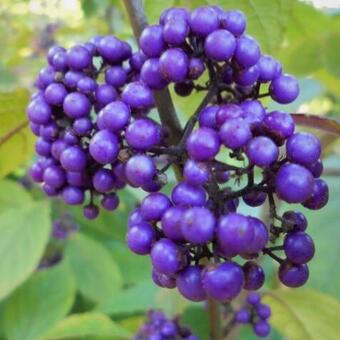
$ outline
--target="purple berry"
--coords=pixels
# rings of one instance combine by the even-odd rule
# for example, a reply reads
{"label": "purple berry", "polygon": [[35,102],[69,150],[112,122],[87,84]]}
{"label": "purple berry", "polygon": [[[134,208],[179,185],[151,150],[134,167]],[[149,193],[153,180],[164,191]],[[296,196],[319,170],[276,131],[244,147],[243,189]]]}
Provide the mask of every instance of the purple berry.
{"label": "purple berry", "polygon": [[230,119],[224,122],[220,130],[219,135],[221,139],[223,144],[227,147],[231,149],[237,149],[245,146],[252,137],[252,135],[249,124],[242,119]]}
{"label": "purple berry", "polygon": [[57,189],[62,187],[65,183],[66,182],[66,178],[64,170],[61,167],[53,165],[53,166],[48,167],[44,170],[43,177],[43,181],[48,185],[52,187]]}
{"label": "purple berry", "polygon": [[85,47],[81,46],[74,46],[69,49],[66,54],[66,60],[68,65],[71,69],[78,70],[76,71],[82,70],[91,66],[91,55],[87,49]]}
{"label": "purple berry", "polygon": [[83,203],[85,198],[83,190],[79,188],[70,186],[68,186],[64,188],[62,192],[62,197],[65,203],[69,205],[79,205]]}
{"label": "purple berry", "polygon": [[85,218],[89,220],[93,220],[96,219],[99,214],[99,210],[98,206],[94,205],[95,204],[91,204],[86,206],[83,208],[83,214]]}
{"label": "purple berry", "polygon": [[183,175],[185,179],[189,184],[196,185],[203,185],[209,180],[209,176],[210,176],[209,170],[206,164],[202,162],[197,162],[193,160],[189,159],[188,159],[185,164],[184,166]]}
{"label": "purple berry", "polygon": [[287,234],[284,241],[284,250],[288,260],[295,264],[304,264],[308,262],[313,258],[315,251],[314,243],[311,237],[307,233],[300,231],[292,232]]}
{"label": "purple berry", "polygon": [[156,173],[156,168],[153,160],[149,156],[143,155],[136,155],[131,157],[126,164],[126,175],[128,179],[133,185],[140,186],[144,185],[152,180],[152,179]]}
{"label": "purple berry", "polygon": [[47,103],[51,105],[62,105],[65,97],[66,97],[67,93],[67,91],[64,85],[59,83],[52,83],[46,87],[44,94],[44,97]]}
{"label": "purple berry", "polygon": [[230,59],[233,55],[236,47],[236,40],[233,35],[226,30],[220,29],[211,33],[206,37],[204,45],[205,52],[208,57],[216,61],[226,61]]}
{"label": "purple berry", "polygon": [[293,102],[298,96],[300,91],[298,81],[292,76],[288,74],[284,74],[277,77],[271,82],[269,90],[272,98],[277,102],[281,104],[287,104]]}
{"label": "purple berry", "polygon": [[168,81],[176,82],[180,82],[186,79],[188,74],[189,66],[189,60],[187,55],[182,49],[178,48],[172,48],[163,52],[159,60],[159,67],[162,77]]}
{"label": "purple berry", "polygon": [[199,7],[192,11],[189,20],[189,22],[192,32],[196,35],[200,37],[204,37],[213,32],[219,28],[219,20],[218,16],[216,12],[213,8],[209,7]]}
{"label": "purple berry", "polygon": [[163,36],[163,27],[159,25],[152,25],[147,27],[143,30],[143,31],[139,39],[139,42],[141,50],[149,57],[159,57],[165,47],[165,42]]}
{"label": "purple berry", "polygon": [[126,82],[127,80],[127,73],[122,66],[112,66],[105,71],[105,79],[106,83],[116,88],[122,87]]}
{"label": "purple berry", "polygon": [[142,223],[135,224],[128,230],[126,238],[128,247],[135,253],[141,255],[145,255],[150,253],[152,247],[153,241],[154,243],[156,237],[154,228],[149,224],[145,222],[140,222]]}
{"label": "purple berry", "polygon": [[107,210],[109,211],[113,211],[117,209],[119,205],[119,199],[117,195],[118,194],[112,193],[110,194],[105,194],[102,199],[101,202],[102,207]]}
{"label": "purple berry", "polygon": [[158,58],[151,58],[146,61],[143,65],[141,69],[140,76],[141,80],[146,84],[152,89],[154,89],[159,90],[164,88],[168,83],[162,76],[160,70],[160,63]]}
{"label": "purple berry", "polygon": [[260,302],[261,298],[260,294],[255,292],[254,292],[247,294],[247,303],[253,306],[257,306]]}
{"label": "purple berry", "polygon": [[89,151],[94,160],[101,164],[106,164],[111,163],[117,158],[119,150],[119,145],[118,140],[115,134],[114,134],[108,130],[101,130],[92,136],[89,146]]}
{"label": "purple berry", "polygon": [[309,270],[307,265],[305,264],[301,264],[295,265],[291,263],[288,261],[284,261],[281,265],[280,263],[279,272],[279,278],[282,283],[288,287],[292,287],[293,288],[302,286],[307,282],[309,275]]}
{"label": "purple berry", "polygon": [[175,205],[190,206],[202,206],[205,204],[206,198],[206,194],[204,189],[200,186],[193,186],[186,182],[181,182],[174,187],[172,191],[171,198],[173,202]]}
{"label": "purple berry", "polygon": [[265,201],[267,197],[267,194],[264,192],[251,192],[249,193],[244,195],[243,197],[243,201],[248,205],[252,207],[254,207],[261,206]]}
{"label": "purple berry", "polygon": [[225,12],[221,15],[221,22],[222,26],[236,36],[239,36],[243,34],[246,28],[246,18],[243,12],[238,10],[233,10]]}
{"label": "purple berry", "polygon": [[177,17],[173,17],[167,19],[163,29],[163,37],[166,43],[167,43],[174,46],[179,46],[184,42],[187,37],[189,33],[189,26],[186,19]]}
{"label": "purple berry", "polygon": [[260,319],[264,320],[268,319],[271,315],[271,310],[269,306],[265,304],[259,304],[256,308],[257,315],[258,315]]}
{"label": "purple berry", "polygon": [[271,327],[268,322],[264,321],[265,320],[260,320],[253,325],[253,329],[256,335],[260,337],[267,337],[271,331]]}
{"label": "purple berry", "polygon": [[94,174],[92,180],[93,186],[98,192],[103,193],[111,191],[114,187],[114,183],[115,179],[114,174],[110,170],[103,168],[102,169],[98,169]]}
{"label": "purple berry", "polygon": [[102,109],[98,115],[97,120],[97,124],[100,130],[106,129],[115,132],[119,131],[125,127],[128,123],[130,119],[130,110],[128,106],[123,102],[118,100],[108,104]]}
{"label": "purple berry", "polygon": [[171,203],[168,197],[162,193],[152,193],[147,196],[144,199],[141,204],[141,214],[143,218],[147,221],[157,221],[161,220],[162,217],[166,210],[170,207]]}
{"label": "purple berry", "polygon": [[74,119],[80,118],[86,116],[90,113],[91,108],[91,104],[88,98],[84,95],[80,93],[74,92],[69,94],[65,97],[63,104],[63,109],[66,115],[71,118]]}
{"label": "purple berry", "polygon": [[244,289],[249,290],[257,290],[261,288],[264,283],[265,279],[265,275],[262,267],[255,263],[256,262],[248,261],[243,266],[244,273],[245,277]]}
{"label": "purple berry", "polygon": [[242,67],[246,68],[255,65],[259,60],[261,55],[260,48],[256,40],[250,36],[248,35],[244,35],[238,38],[234,57],[236,62]]}
{"label": "purple berry", "polygon": [[154,104],[154,99],[151,90],[144,84],[140,82],[132,82],[125,86],[121,95],[123,101],[127,104],[133,109],[137,109],[142,110],[151,108]]}
{"label": "purple berry", "polygon": [[279,150],[275,143],[269,138],[264,136],[260,136],[254,138],[248,143],[246,151],[247,156],[250,162],[255,165],[261,167],[265,167],[269,166],[277,160],[279,155]]}
{"label": "purple berry", "polygon": [[183,217],[186,210],[184,207],[178,206],[172,206],[174,207],[170,207],[163,213],[161,223],[162,229],[166,237],[174,241],[183,241],[184,239],[181,227],[183,221]]}
{"label": "purple berry", "polygon": [[313,191],[310,197],[305,201],[301,204],[305,207],[312,210],[317,210],[322,208],[328,203],[329,195],[329,189],[327,184],[324,180],[320,179],[316,179],[314,183],[313,190]]}
{"label": "purple berry", "polygon": [[271,136],[276,137],[283,140],[289,138],[293,133],[295,128],[295,124],[293,118],[288,114],[284,112],[280,111],[274,111],[265,116],[263,123],[263,126],[266,132]]}
{"label": "purple berry", "polygon": [[250,322],[251,320],[251,315],[250,310],[243,308],[241,309],[235,313],[235,321],[238,323],[242,324],[246,324]]}

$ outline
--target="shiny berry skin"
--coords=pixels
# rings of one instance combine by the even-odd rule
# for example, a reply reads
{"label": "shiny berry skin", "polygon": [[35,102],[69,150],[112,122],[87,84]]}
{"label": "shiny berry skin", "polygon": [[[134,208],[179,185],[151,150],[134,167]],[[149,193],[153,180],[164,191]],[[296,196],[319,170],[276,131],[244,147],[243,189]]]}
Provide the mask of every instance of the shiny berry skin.
{"label": "shiny berry skin", "polygon": [[210,7],[199,7],[192,11],[190,16],[189,21],[190,26],[193,33],[201,37],[204,37],[213,32],[217,30],[219,26],[219,19],[217,13]]}
{"label": "shiny berry skin", "polygon": [[181,182],[174,187],[172,191],[171,198],[174,204],[178,205],[187,206],[202,206],[205,204],[206,198],[206,194],[204,189],[200,186],[193,186],[186,182]]}
{"label": "shiny berry skin", "polygon": [[190,58],[189,63],[189,76],[190,78],[195,80],[199,78],[203,73],[205,69],[205,65],[204,64],[200,58],[192,57],[194,58]]}
{"label": "shiny berry skin", "polygon": [[308,166],[308,168],[312,173],[314,177],[314,178],[318,178],[322,175],[323,171],[323,164],[321,160],[319,159],[318,161],[313,164]]}
{"label": "shiny berry skin", "polygon": [[276,161],[279,155],[279,150],[275,143],[269,138],[264,136],[260,136],[252,139],[250,141],[247,145],[246,152],[247,156],[251,163],[257,166],[261,167],[265,167],[269,166]]}
{"label": "shiny berry skin", "polygon": [[168,81],[176,82],[180,82],[186,79],[189,69],[189,60],[187,55],[182,49],[178,48],[172,48],[165,51],[161,56],[159,60],[159,66],[160,72],[163,78]]}
{"label": "shiny berry skin", "polygon": [[302,286],[307,282],[309,275],[309,270],[307,265],[305,264],[294,265],[288,261],[284,261],[281,265],[280,263],[279,272],[279,278],[282,283],[288,287],[292,287],[293,288]]}
{"label": "shiny berry skin", "polygon": [[83,190],[76,187],[68,186],[64,188],[62,192],[62,197],[65,203],[69,205],[79,205],[83,203],[85,198]]}
{"label": "shiny berry skin", "polygon": [[301,204],[305,207],[312,210],[318,210],[322,208],[328,203],[329,195],[329,189],[327,184],[324,180],[320,179],[316,179],[313,187],[313,191],[310,197],[305,201]]}
{"label": "shiny berry skin", "polygon": [[127,244],[130,249],[135,253],[141,255],[145,255],[150,253],[152,245],[155,240],[156,236],[154,229],[151,225],[145,222],[140,222],[142,223],[135,224],[128,230],[126,238]]}
{"label": "shiny berry skin", "polygon": [[207,127],[213,129],[214,129],[217,127],[216,116],[219,109],[219,106],[217,105],[206,106],[203,110],[200,111],[199,116],[199,126],[202,127]]}
{"label": "shiny berry skin", "polygon": [[122,100],[127,104],[133,109],[138,109],[142,110],[151,108],[154,104],[153,96],[151,90],[144,84],[140,82],[132,82],[125,86],[121,95]]}
{"label": "shiny berry skin", "polygon": [[113,172],[107,169],[103,168],[102,169],[98,169],[94,174],[92,180],[93,186],[98,192],[103,193],[111,191],[114,187],[115,178]]}
{"label": "shiny berry skin", "polygon": [[230,120],[243,117],[244,113],[244,112],[240,106],[235,104],[224,104],[220,106],[219,107],[216,114],[216,122],[218,126],[222,126],[221,125],[228,120]]}
{"label": "shiny berry skin", "polygon": [[104,195],[101,201],[101,206],[105,209],[109,211],[113,211],[117,209],[119,204],[119,199],[117,195],[118,194],[112,193],[110,194],[108,194]]}
{"label": "shiny berry skin", "polygon": [[266,116],[266,112],[264,107],[263,106],[260,101],[256,100],[246,100],[241,104],[241,108],[243,111],[243,115],[242,115],[245,121],[251,125],[251,126],[258,125],[264,120]]}
{"label": "shiny berry skin", "polygon": [[149,156],[143,155],[136,155],[131,157],[126,164],[126,177],[132,184],[137,186],[141,186],[151,181],[156,173],[156,167],[153,160]]}
{"label": "shiny berry skin", "polygon": [[113,36],[106,36],[101,38],[100,38],[97,44],[97,48],[100,55],[108,62],[113,64],[121,62],[126,56],[127,47],[126,44],[117,38]]}
{"label": "shiny berry skin", "polygon": [[99,163],[104,165],[105,164],[111,163],[117,158],[119,150],[119,145],[118,140],[115,134],[114,134],[108,130],[101,130],[92,136],[89,146],[89,150],[90,154],[93,158],[95,160]]}
{"label": "shiny berry skin", "polygon": [[77,136],[84,136],[88,135],[91,131],[93,127],[92,120],[86,117],[85,117],[77,119],[73,123],[73,130]]}
{"label": "shiny berry skin", "polygon": [[253,85],[258,79],[260,70],[256,64],[248,68],[244,69],[243,69],[239,71],[235,74],[234,79],[236,83],[237,84],[244,87]]}
{"label": "shiny berry skin", "polygon": [[254,207],[261,206],[265,201],[267,197],[267,194],[264,192],[252,192],[243,196],[243,201],[248,205]]}
{"label": "shiny berry skin", "polygon": [[43,173],[43,182],[50,186],[57,189],[62,187],[65,184],[66,180],[65,172],[62,168],[58,166],[53,165],[51,166],[46,168]]}
{"label": "shiny berry skin", "polygon": [[248,216],[248,223],[251,224],[251,225],[254,230],[254,236],[250,243],[248,245],[245,250],[245,253],[250,254],[255,254],[259,252],[264,248],[267,243],[269,239],[269,233],[266,226],[265,225],[260,219],[254,217]]}
{"label": "shiny berry skin", "polygon": [[241,292],[244,282],[244,274],[241,267],[237,263],[230,261],[221,264],[211,265],[205,268],[203,272],[203,277],[202,279],[203,287],[206,292],[208,296],[218,301],[226,302],[234,298]]}
{"label": "shiny berry skin", "polygon": [[47,103],[51,105],[62,105],[63,101],[67,94],[67,91],[64,85],[59,83],[52,83],[46,87],[44,94],[44,97]]}
{"label": "shiny berry skin", "polygon": [[143,65],[141,69],[140,75],[140,79],[152,89],[154,89],[159,90],[164,88],[169,83],[162,76],[160,70],[160,63],[158,58],[151,58],[146,61]]}
{"label": "shiny berry skin", "polygon": [[277,60],[276,60],[272,57],[268,55],[262,55],[259,60],[258,63],[259,70],[260,72],[259,76],[259,80],[261,83],[265,83],[271,81],[276,77],[280,75],[281,71],[281,66]]}
{"label": "shiny berry skin", "polygon": [[188,159],[185,164],[184,166],[183,175],[185,179],[189,184],[196,185],[203,185],[209,180],[209,176],[210,176],[209,170],[206,164],[202,162],[197,162],[193,160],[189,159]]}
{"label": "shiny berry skin", "polygon": [[269,89],[271,97],[277,102],[281,104],[287,104],[293,102],[298,96],[300,91],[298,81],[292,76],[288,74],[284,74],[275,78],[271,83]]}
{"label": "shiny berry skin", "polygon": [[80,172],[84,170],[86,166],[87,162],[85,153],[84,152],[80,147],[76,146],[72,146],[65,148],[62,152],[60,157],[60,161],[64,169],[71,172]]}
{"label": "shiny berry skin", "polygon": [[255,39],[247,35],[242,35],[237,41],[237,43],[234,57],[236,62],[242,67],[246,68],[252,66],[256,64],[260,58],[261,54],[259,45],[258,44]]}
{"label": "shiny berry skin", "polygon": [[301,231],[293,232],[287,234],[284,241],[284,250],[288,260],[295,264],[304,264],[308,262],[313,258],[315,251],[314,243],[311,237],[307,234]]}
{"label": "shiny berry skin", "polygon": [[66,54],[66,60],[68,65],[71,69],[78,70],[82,70],[89,67],[91,64],[91,56],[89,52],[85,47],[79,46],[74,46],[69,49]]}
{"label": "shiny berry skin", "polygon": [[265,275],[262,267],[255,263],[256,262],[248,261],[243,266],[244,274],[245,276],[244,289],[249,290],[257,290],[261,288],[264,283],[265,279]]}
{"label": "shiny berry skin", "polygon": [[280,111],[273,111],[265,116],[263,122],[263,126],[266,132],[271,136],[276,137],[283,140],[289,138],[293,133],[295,128],[295,124],[292,116],[287,113]]}
{"label": "shiny berry skin", "polygon": [[149,57],[159,57],[165,47],[165,42],[163,38],[163,30],[162,26],[158,25],[153,25],[145,28],[142,33],[139,39],[139,43],[142,51]]}
{"label": "shiny berry skin", "polygon": [[230,213],[219,218],[217,226],[217,234],[218,242],[222,250],[233,249],[235,252],[240,253],[246,252],[249,245],[254,237],[254,228],[252,224],[250,224],[247,217],[237,213]]}
{"label": "shiny berry skin", "polygon": [[180,293],[187,299],[191,301],[195,301],[196,302],[205,300],[207,296],[205,291],[202,285],[202,275],[203,267],[198,265],[193,266],[189,266],[185,268],[185,269],[178,273],[176,280],[177,287]]}
{"label": "shiny berry skin", "polygon": [[181,228],[184,238],[188,241],[193,244],[204,244],[212,239],[214,232],[216,222],[213,213],[209,209],[202,207],[194,207],[189,209],[184,213]]}
{"label": "shiny berry skin", "polygon": [[180,249],[175,243],[168,239],[163,238],[156,242],[152,248],[151,253],[151,258],[152,264],[155,270],[161,273],[168,275],[173,275],[182,269],[184,264],[184,260],[183,255]]}
{"label": "shiny berry skin", "polygon": [[291,136],[288,140],[286,144],[287,155],[289,159],[293,162],[301,164],[307,166],[313,164],[318,161],[321,155],[321,145],[319,139],[312,134],[304,132],[297,132]]}
{"label": "shiny berry skin", "polygon": [[99,113],[97,119],[97,124],[100,130],[106,129],[112,132],[117,132],[124,128],[128,123],[130,119],[130,110],[128,106],[123,102],[117,100],[106,105]]}
{"label": "shiny berry skin", "polygon": [[221,29],[213,32],[208,35],[205,40],[204,47],[206,55],[211,59],[217,61],[226,61],[230,59],[233,55],[236,47],[236,40],[233,35],[226,30]]}
{"label": "shiny berry skin", "polygon": [[161,225],[163,231],[166,237],[174,241],[183,241],[184,237],[182,232],[181,227],[183,220],[183,216],[186,210],[186,208],[179,206],[172,206],[167,209],[162,216]]}
{"label": "shiny berry skin", "polygon": [[185,40],[189,33],[189,27],[187,22],[188,21],[183,18],[175,17],[167,20],[164,26],[163,31],[163,37],[166,43],[167,43],[173,46],[180,46]]}
{"label": "shiny berry skin", "polygon": [[45,124],[49,122],[51,118],[52,114],[51,107],[47,104],[45,100],[40,99],[36,99],[32,101],[31,101],[27,108],[27,115],[30,121],[36,124]]}
{"label": "shiny berry skin", "polygon": [[219,151],[220,147],[220,143],[218,135],[215,131],[209,128],[202,127],[197,129],[193,132],[192,132],[187,141],[186,147],[190,157],[197,161],[205,161],[211,159],[215,157]]}
{"label": "shiny berry skin", "polygon": [[170,207],[171,203],[169,199],[165,194],[161,193],[152,193],[145,197],[140,206],[141,212],[142,217],[147,221],[157,221],[161,220],[162,217],[166,210]]}
{"label": "shiny berry skin", "polygon": [[74,92],[69,94],[65,97],[63,104],[63,109],[66,115],[71,118],[74,119],[80,118],[86,116],[90,113],[91,108],[91,104],[88,98],[84,95],[80,93]]}
{"label": "shiny berry skin", "polygon": [[152,272],[152,279],[155,284],[161,287],[165,288],[172,289],[176,287],[176,280],[174,277],[159,273],[153,269]]}
{"label": "shiny berry skin", "polygon": [[113,86],[106,84],[101,84],[96,88],[95,93],[97,108],[100,109],[104,107],[108,104],[116,100],[118,96],[118,92],[117,91]]}
{"label": "shiny berry skin", "polygon": [[97,218],[99,214],[99,210],[98,206],[91,204],[93,205],[88,205],[83,208],[83,214],[85,218],[89,220],[93,220]]}
{"label": "shiny berry skin", "polygon": [[243,12],[239,10],[230,10],[232,11],[227,11],[222,14],[221,18],[221,22],[222,26],[236,36],[241,36],[239,35],[243,34],[246,28],[246,18]]}
{"label": "shiny berry skin", "polygon": [[313,191],[314,179],[312,175],[309,170],[302,166],[297,164],[291,163],[283,164],[276,175],[275,181],[275,185],[276,191],[279,197],[289,203],[299,203],[303,202],[310,197]]}
{"label": "shiny berry skin", "polygon": [[307,227],[307,220],[303,213],[296,211],[286,211],[283,215],[282,217],[283,219],[288,221],[287,226],[293,230],[291,231],[305,231]]}
{"label": "shiny berry skin", "polygon": [[105,79],[106,83],[113,86],[113,87],[118,88],[122,86],[126,83],[127,79],[127,73],[122,66],[112,66],[105,71]]}
{"label": "shiny berry skin", "polygon": [[252,135],[249,124],[243,120],[238,118],[239,119],[231,119],[224,122],[220,130],[219,135],[223,144],[227,147],[231,149],[237,149],[245,146],[252,137]]}
{"label": "shiny berry skin", "polygon": [[125,135],[126,140],[129,146],[137,150],[147,150],[156,145],[160,142],[161,134],[160,126],[150,119],[146,118],[140,118],[142,119],[137,119],[128,125]]}

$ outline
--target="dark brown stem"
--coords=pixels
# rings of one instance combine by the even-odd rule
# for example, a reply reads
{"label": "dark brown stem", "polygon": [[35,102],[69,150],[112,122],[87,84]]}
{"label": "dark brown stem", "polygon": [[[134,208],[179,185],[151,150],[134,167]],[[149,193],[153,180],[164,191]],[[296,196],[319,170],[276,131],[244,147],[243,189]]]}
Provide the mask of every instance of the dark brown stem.
{"label": "dark brown stem", "polygon": [[279,257],[275,254],[274,253],[273,251],[268,248],[264,248],[262,251],[263,253],[268,255],[276,261],[281,264],[282,263],[285,261]]}
{"label": "dark brown stem", "polygon": [[260,183],[252,186],[247,186],[237,191],[233,192],[227,190],[222,192],[222,199],[228,200],[240,197],[246,194],[253,192],[262,192],[260,191],[268,192],[270,188],[269,187],[264,185],[264,183]]}

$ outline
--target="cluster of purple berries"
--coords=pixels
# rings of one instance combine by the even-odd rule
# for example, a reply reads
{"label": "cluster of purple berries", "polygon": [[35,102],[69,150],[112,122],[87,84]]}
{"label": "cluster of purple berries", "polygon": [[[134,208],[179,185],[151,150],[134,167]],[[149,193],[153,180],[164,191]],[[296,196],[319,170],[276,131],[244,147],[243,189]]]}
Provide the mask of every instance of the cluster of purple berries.
{"label": "cluster of purple berries", "polygon": [[[161,15],[160,24],[146,27],[139,38],[142,52],[147,58],[141,69],[141,79],[152,88],[158,89],[171,83],[180,84],[188,82],[199,91],[207,91],[203,106],[194,114],[186,125],[182,139],[177,146],[159,149],[165,154],[171,155],[173,162],[181,166],[183,178],[172,190],[171,198],[162,193],[150,193],[131,214],[128,224],[127,243],[131,250],[140,255],[150,254],[153,267],[152,277],[157,285],[168,288],[177,288],[183,296],[192,301],[201,301],[209,297],[222,302],[228,301],[236,297],[242,289],[257,290],[264,284],[265,276],[262,267],[255,262],[261,253],[267,254],[280,263],[279,276],[282,283],[290,287],[299,287],[307,281],[309,273],[306,263],[314,256],[314,245],[312,240],[305,232],[307,221],[302,213],[289,211],[279,216],[276,210],[275,196],[289,203],[299,203],[310,209],[320,209],[328,202],[328,186],[320,177],[323,169],[321,159],[321,144],[317,137],[309,133],[295,132],[295,124],[291,115],[282,111],[268,112],[259,99],[263,96],[269,95],[276,101],[283,104],[292,102],[298,95],[299,87],[296,79],[283,73],[280,63],[272,58],[261,54],[257,41],[244,33],[246,23],[244,15],[239,11],[225,11],[215,7],[200,7],[190,13],[184,8],[170,8]],[[237,212],[239,198],[252,207],[258,207],[268,201],[270,208],[270,225],[266,226],[260,219]],[[198,79],[206,68],[209,74],[209,80],[205,86],[194,84],[192,79]],[[226,148],[229,152],[229,157],[237,161],[230,164],[221,160],[220,151]],[[284,245],[268,247],[269,241],[274,242],[285,233]],[[238,185],[245,177],[248,184],[241,189],[234,191],[233,178]],[[190,67],[194,60],[202,72],[196,77]],[[237,255],[247,260],[242,266],[234,260]],[[274,252],[285,251],[286,259],[279,258]],[[267,86],[269,91],[262,96],[261,85]],[[261,179],[256,182],[255,169],[261,173]],[[197,120],[200,126],[194,129]],[[226,69],[230,77],[225,77]],[[150,80],[157,81],[157,86]]]}
{"label": "cluster of purple berries", "polygon": [[40,263],[38,268],[41,269],[49,268],[55,265],[61,261],[63,256],[62,249],[64,245],[66,240],[74,233],[78,231],[79,226],[72,215],[68,212],[64,212],[61,216],[53,221],[52,226],[51,238],[44,255]]}
{"label": "cluster of purple berries", "polygon": [[112,211],[117,208],[119,201],[116,191],[128,183],[134,186],[145,186],[145,190],[159,188],[163,179],[157,180],[156,161],[144,153],[152,147],[160,144],[163,137],[163,131],[158,123],[146,116],[155,103],[149,87],[139,81],[139,61],[138,54],[132,54],[129,44],[112,36],[95,37],[89,42],[66,49],[59,46],[51,47],[47,57],[48,65],[41,70],[36,81],[37,92],[33,94],[27,109],[27,113],[33,133],[38,136],[35,147],[38,159],[30,169],[31,177],[37,182],[43,183],[43,189],[48,196],[61,196],[66,204],[73,205],[83,204],[88,193],[88,203],[84,208],[84,215],[91,220],[97,217],[99,210],[94,197],[100,196],[102,208]]}
{"label": "cluster of purple berries", "polygon": [[261,303],[261,296],[257,293],[250,293],[247,297],[247,304],[242,308],[236,312],[233,321],[240,324],[251,324],[253,328],[255,334],[260,337],[264,337],[268,336],[271,330],[271,325],[267,322],[271,315],[271,310],[269,306],[265,304]]}
{"label": "cluster of purple berries", "polygon": [[151,310],[148,313],[148,318],[146,322],[141,327],[133,339],[138,340],[178,340],[182,339],[189,340],[200,340],[197,336],[193,335],[190,329],[186,327],[181,326],[179,320],[179,316],[172,319],[168,319],[161,311]]}

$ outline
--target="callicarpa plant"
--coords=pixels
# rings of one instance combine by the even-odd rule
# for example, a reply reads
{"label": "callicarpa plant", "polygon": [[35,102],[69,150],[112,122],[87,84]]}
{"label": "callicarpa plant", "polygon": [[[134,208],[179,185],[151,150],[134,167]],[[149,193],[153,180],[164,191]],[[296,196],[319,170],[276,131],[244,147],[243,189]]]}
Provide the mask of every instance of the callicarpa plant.
{"label": "callicarpa plant", "polygon": [[[257,40],[246,33],[246,17],[240,10],[226,10],[217,6],[198,7],[191,12],[184,8],[169,8],[162,13],[157,24],[147,26],[139,1],[125,1],[140,49],[134,52],[129,44],[113,36],[97,36],[85,43],[66,49],[60,46],[52,47],[47,56],[48,65],[41,70],[36,81],[37,92],[32,95],[27,111],[33,133],[38,136],[36,143],[37,160],[30,170],[33,180],[40,183],[47,196],[60,196],[68,205],[83,205],[85,218],[96,219],[101,208],[112,211],[119,206],[117,191],[129,185],[149,193],[131,213],[127,225],[126,242],[131,251],[139,255],[149,255],[153,268],[151,275],[156,285],[169,289],[177,289],[188,301],[208,301],[209,314],[218,320],[219,302],[224,308],[244,290],[253,291],[260,289],[265,281],[265,272],[261,265],[261,256],[268,256],[278,262],[278,278],[287,287],[301,287],[309,278],[308,262],[314,257],[314,242],[307,232],[307,220],[301,212],[289,209],[280,216],[276,206],[280,200],[314,210],[323,208],[328,200],[328,186],[320,177],[323,170],[320,140],[312,134],[298,131],[293,116],[283,110],[269,111],[264,101],[268,97],[280,104],[289,104],[299,96],[299,84],[295,77],[285,72],[280,62],[269,55],[263,54]],[[225,334],[236,324],[252,323],[255,334],[261,337],[269,335],[270,327],[267,321],[271,313],[269,307],[260,303],[260,295],[251,292],[245,306],[238,310],[225,329]],[[150,318],[158,318],[140,330],[135,339],[178,339],[181,330],[175,325],[152,311]],[[176,96],[189,97],[194,91],[202,94],[202,102],[181,129],[168,90],[173,85]],[[264,220],[238,211],[239,200],[251,207],[268,206],[269,218]],[[169,195],[162,192],[171,166],[178,177]],[[212,339],[221,339],[218,322],[212,319]],[[148,115],[155,106],[158,110],[161,123]],[[160,327],[160,316],[165,331],[154,330],[154,322]]]}

